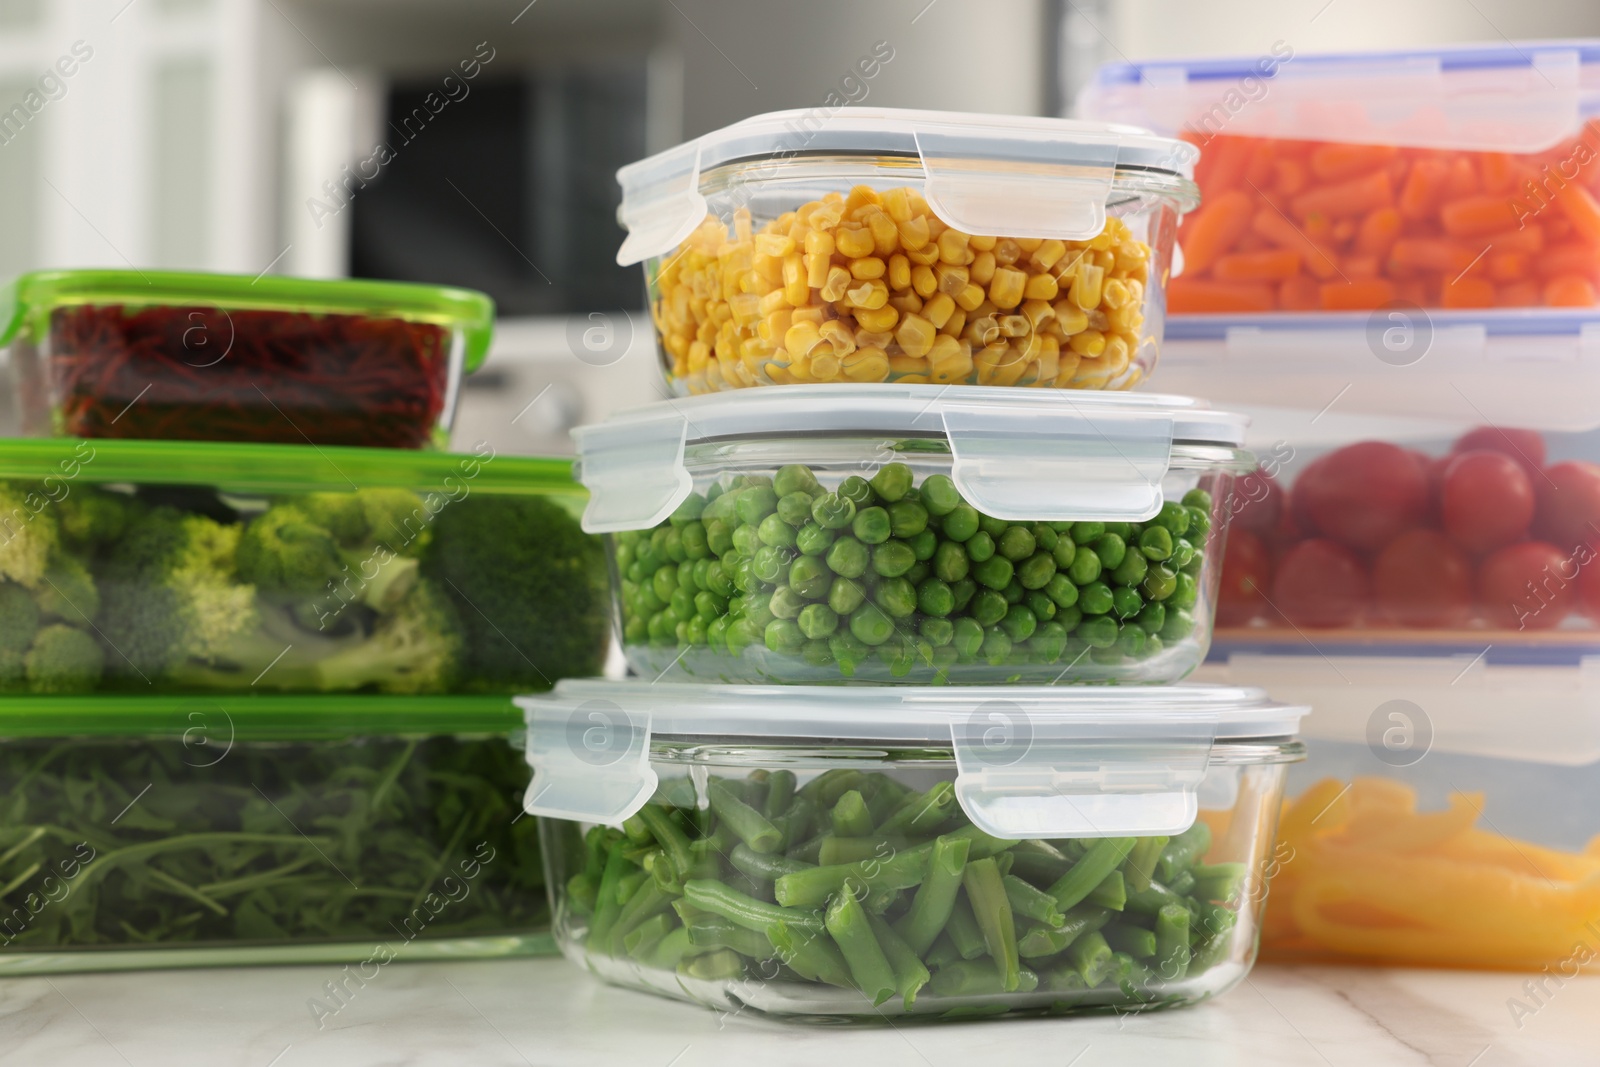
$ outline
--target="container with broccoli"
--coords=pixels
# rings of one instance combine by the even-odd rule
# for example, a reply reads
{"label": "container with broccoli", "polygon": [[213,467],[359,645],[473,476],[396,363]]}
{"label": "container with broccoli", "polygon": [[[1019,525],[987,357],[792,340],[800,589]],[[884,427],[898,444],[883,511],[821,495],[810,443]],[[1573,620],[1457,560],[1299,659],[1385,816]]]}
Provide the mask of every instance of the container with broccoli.
{"label": "container with broccoli", "polygon": [[0,448],[0,692],[68,693],[104,690],[131,692],[512,693],[547,689],[558,678],[599,673],[608,640],[604,552],[577,524],[584,494],[559,461],[496,456],[488,449],[465,455],[130,441],[83,443],[8,440]]}

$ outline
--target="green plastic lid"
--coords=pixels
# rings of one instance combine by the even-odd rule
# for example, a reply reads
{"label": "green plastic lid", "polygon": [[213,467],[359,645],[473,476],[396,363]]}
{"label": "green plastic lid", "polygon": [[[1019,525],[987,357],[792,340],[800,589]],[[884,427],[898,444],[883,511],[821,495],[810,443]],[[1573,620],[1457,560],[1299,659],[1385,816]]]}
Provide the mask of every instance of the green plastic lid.
{"label": "green plastic lid", "polygon": [[495,305],[486,294],[466,289],[369,280],[331,280],[208,273],[94,269],[37,271],[21,275],[0,289],[0,344],[9,344],[24,328],[35,337],[46,332],[49,314],[57,308],[77,305],[196,306],[319,314],[342,314],[430,323],[463,331],[465,338],[465,371],[474,372],[485,361],[493,332]]}

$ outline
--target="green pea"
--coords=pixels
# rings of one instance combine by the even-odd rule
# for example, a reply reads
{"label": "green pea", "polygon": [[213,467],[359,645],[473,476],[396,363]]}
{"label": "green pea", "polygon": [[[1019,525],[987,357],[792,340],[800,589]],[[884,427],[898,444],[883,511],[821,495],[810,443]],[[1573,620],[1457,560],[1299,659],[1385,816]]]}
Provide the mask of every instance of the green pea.
{"label": "green pea", "polygon": [[1152,601],[1164,601],[1174,594],[1177,584],[1177,575],[1163,564],[1155,564],[1149,568],[1149,572],[1140,587],[1146,598]]}
{"label": "green pea", "polygon": [[954,599],[954,612],[964,611],[973,599],[978,589],[976,582],[969,578],[964,578],[950,583]]}
{"label": "green pea", "polygon": [[821,492],[820,486],[811,470],[802,464],[791,464],[781,467],[776,473],[773,480],[774,491],[781,497],[800,492],[813,496]]}
{"label": "green pea", "polygon": [[918,602],[916,588],[904,578],[888,578],[879,584],[873,593],[872,602],[893,618],[902,618],[910,616],[916,611]]}
{"label": "green pea", "polygon": [[796,546],[802,554],[809,556],[821,556],[833,542],[836,536],[834,532],[812,521],[802,526],[796,535]]}
{"label": "green pea", "polygon": [[751,570],[755,577],[764,583],[776,583],[785,573],[795,554],[791,549],[778,546],[765,546],[759,549],[751,561]]}
{"label": "green pea", "polygon": [[695,561],[691,568],[693,577],[693,591],[698,592],[708,588],[708,577],[710,567],[715,560],[707,558]]}
{"label": "green pea", "polygon": [[636,560],[627,567],[624,575],[625,579],[634,583],[638,583],[646,580],[648,575],[641,563]]}
{"label": "green pea", "polygon": [[684,499],[669,517],[669,522],[677,526],[683,526],[699,520],[704,511],[707,501],[702,495],[692,493]]}
{"label": "green pea", "polygon": [[1057,573],[1055,561],[1048,552],[1039,551],[1025,561],[1017,570],[1017,579],[1025,589],[1035,590],[1044,589]]}
{"label": "green pea", "polygon": [[758,586],[760,581],[754,573],[753,561],[749,559],[742,559],[736,565],[732,573],[732,579],[736,590],[747,593],[751,592]]}
{"label": "green pea", "polygon": [[1075,556],[1071,564],[1067,569],[1067,574],[1071,581],[1080,587],[1096,580],[1100,577],[1103,568],[1099,558],[1092,550],[1079,551]]}
{"label": "green pea", "polygon": [[766,485],[746,489],[739,494],[736,504],[736,511],[743,523],[755,526],[775,511],[778,497],[774,490]]}
{"label": "green pea", "polygon": [[762,593],[748,595],[743,615],[758,627],[763,627],[776,617],[771,610],[771,595]]}
{"label": "green pea", "polygon": [[952,480],[948,476],[941,474],[934,474],[925,479],[921,487],[921,497],[923,505],[932,516],[947,516],[963,503],[962,499]]}
{"label": "green pea", "polygon": [[901,499],[912,486],[913,474],[910,468],[904,463],[894,462],[885,465],[871,478],[870,483],[878,498],[887,503],[892,503]]}
{"label": "green pea", "polygon": [[913,550],[903,541],[891,540],[875,546],[872,551],[872,568],[875,573],[886,578],[903,576],[917,562]]}
{"label": "green pea", "polygon": [[1121,563],[1112,571],[1112,581],[1124,586],[1136,587],[1145,579],[1149,565],[1147,559],[1140,550],[1126,553]]}
{"label": "green pea", "polygon": [[933,558],[933,571],[944,582],[956,582],[966,577],[969,571],[969,563],[966,551],[959,543],[943,542],[938,545]]}
{"label": "green pea", "polygon": [[815,557],[802,555],[790,565],[787,577],[789,588],[802,597],[810,599],[818,599],[826,595],[833,580],[833,575],[822,561]]}
{"label": "green pea", "polygon": [[1112,570],[1122,563],[1127,552],[1126,543],[1119,534],[1108,532],[1095,542],[1093,548],[1095,553],[1100,559],[1103,569]]}
{"label": "green pea", "polygon": [[1190,519],[1190,524],[1187,536],[1196,544],[1203,544],[1209,534],[1211,527],[1211,520],[1209,511],[1191,506],[1186,506]]}
{"label": "green pea", "polygon": [[1025,605],[1017,605],[1010,609],[999,625],[1014,642],[1022,642],[1031,637],[1037,628],[1038,622],[1037,616]]}
{"label": "green pea", "polygon": [[870,550],[854,537],[842,536],[830,548],[825,556],[826,563],[834,573],[847,578],[856,578],[864,574],[870,562]]}
{"label": "green pea", "polygon": [[824,638],[830,635],[838,628],[839,616],[833,609],[824,604],[816,603],[806,605],[799,614],[797,621],[800,629],[807,638],[814,639]]}
{"label": "green pea", "polygon": [[965,543],[964,547],[970,560],[974,563],[981,563],[990,559],[995,555],[995,544],[991,536],[987,532],[979,531],[971,536]]}
{"label": "green pea", "polygon": [[953,510],[943,517],[941,528],[946,538],[956,542],[966,542],[978,532],[980,517],[978,512],[970,505],[963,503],[956,506]]}
{"label": "green pea", "polygon": [[694,597],[695,614],[709,623],[727,611],[727,600],[723,597],[709,591],[703,591]]}
{"label": "green pea", "polygon": [[856,666],[865,660],[870,653],[868,646],[847,629],[841,629],[829,637],[828,642],[829,650],[839,665],[841,673],[846,677],[853,675]]}
{"label": "green pea", "polygon": [[1132,535],[1135,528],[1133,523],[1121,521],[1114,521],[1105,523],[1107,533],[1115,534],[1120,537],[1126,542]]}
{"label": "green pea", "polygon": [[1210,513],[1213,506],[1213,498],[1209,492],[1199,487],[1188,491],[1182,498],[1182,504],[1187,507],[1193,507]]}
{"label": "green pea", "polygon": [[1079,625],[1073,633],[1092,648],[1111,648],[1117,640],[1119,629],[1115,621],[1105,614],[1086,618]]}
{"label": "green pea", "polygon": [[1144,606],[1144,602],[1136,590],[1125,586],[1118,586],[1112,592],[1113,602],[1112,611],[1118,618],[1127,619],[1137,616]]}
{"label": "green pea", "polygon": [[1106,524],[1102,522],[1078,522],[1073,524],[1071,535],[1073,541],[1080,546],[1089,546],[1106,533]]}
{"label": "green pea", "polygon": [[939,578],[930,578],[917,585],[917,606],[926,615],[942,617],[949,615],[954,608],[954,595],[949,585]]}
{"label": "green pea", "polygon": [[687,561],[679,565],[677,579],[679,588],[686,591],[691,595],[698,590],[695,578],[695,571],[699,561],[692,562]]}
{"label": "green pea", "polygon": [[780,498],[777,507],[776,516],[789,525],[795,527],[801,526],[810,520],[811,514],[812,496],[802,492],[794,492]]}
{"label": "green pea", "polygon": [[960,658],[967,660],[975,658],[981,648],[985,636],[984,627],[972,618],[962,618],[955,621],[953,626],[952,641]]}
{"label": "green pea", "polygon": [[857,539],[866,544],[878,544],[888,540],[892,532],[891,522],[887,511],[883,507],[874,506],[859,510],[852,524],[852,532]]}
{"label": "green pea", "polygon": [[902,640],[885,642],[875,650],[879,659],[889,665],[891,677],[902,678],[909,674],[921,658],[919,650],[908,641]]}
{"label": "green pea", "polygon": [[894,625],[891,617],[875,604],[864,604],[849,616],[849,629],[851,634],[860,641],[869,646],[876,646],[888,640],[894,632]]}
{"label": "green pea", "polygon": [[1061,623],[1047,620],[1041,624],[1032,639],[1032,647],[1044,663],[1054,663],[1060,660],[1069,640],[1069,632]]}
{"label": "green pea", "polygon": [[723,555],[733,547],[732,533],[733,527],[726,521],[722,519],[714,519],[705,524],[708,548],[712,554],[719,557]]}
{"label": "green pea", "polygon": [[821,639],[813,639],[807,641],[801,650],[801,656],[808,665],[819,668],[831,666],[834,662],[834,658],[827,640]]}
{"label": "green pea", "polygon": [[1059,608],[1055,619],[1070,632],[1085,618],[1079,606],[1073,605]]}
{"label": "green pea", "polygon": [[697,615],[684,624],[683,641],[691,645],[703,645],[707,643],[707,635],[708,621],[704,618]]}
{"label": "green pea", "polygon": [[768,608],[774,616],[780,619],[796,619],[807,603],[806,598],[796,590],[788,587],[779,587],[772,595],[768,602]]}
{"label": "green pea", "polygon": [[1001,666],[1008,662],[1014,649],[1012,638],[999,626],[986,630],[980,654],[991,666]]}
{"label": "green pea", "polygon": [[792,547],[796,542],[795,528],[775,513],[764,518],[758,528],[758,535],[762,543],[769,546]]}
{"label": "green pea", "polygon": [[811,507],[811,518],[824,528],[834,530],[842,529],[850,525],[857,512],[856,504],[849,498],[837,492],[823,494],[813,499]]}
{"label": "green pea", "polygon": [[679,588],[672,593],[669,604],[675,615],[680,619],[687,619],[694,616],[696,612],[692,595],[686,590]]}
{"label": "green pea", "polygon": [[1080,594],[1079,589],[1067,576],[1058,572],[1044,587],[1044,591],[1049,598],[1061,608],[1070,607],[1077,603]]}
{"label": "green pea", "polygon": [[1175,577],[1175,587],[1172,595],[1168,601],[1169,606],[1175,609],[1192,609],[1197,601],[1198,593],[1198,584],[1192,575],[1180,572]]}
{"label": "green pea", "polygon": [[954,624],[946,618],[923,618],[918,627],[919,636],[937,649],[951,644],[954,634]]}
{"label": "green pea", "polygon": [[778,618],[768,624],[764,631],[764,637],[767,648],[774,652],[787,653],[797,652],[804,643],[805,637],[796,622],[789,619]]}
{"label": "green pea", "polygon": [[863,478],[853,475],[844,479],[838,490],[839,495],[851,500],[857,510],[861,510],[871,505],[875,499],[875,495],[871,485]]}
{"label": "green pea", "polygon": [[980,584],[992,589],[1003,589],[1011,582],[1014,572],[1014,566],[1010,560],[1000,555],[992,555],[972,569],[973,576]]}
{"label": "green pea", "polygon": [[1037,543],[1038,550],[1046,552],[1053,552],[1060,539],[1060,535],[1045,523],[1035,523],[1030,529]]}
{"label": "green pea", "polygon": [[1053,558],[1059,569],[1065,569],[1071,566],[1077,552],[1077,546],[1069,535],[1060,535],[1055,546],[1051,551]]}
{"label": "green pea", "polygon": [[917,560],[903,576],[917,586],[931,574],[931,567],[929,563]]}
{"label": "green pea", "polygon": [[1140,658],[1144,653],[1147,640],[1146,632],[1137,626],[1125,626],[1120,630],[1116,646],[1127,658]]}
{"label": "green pea", "polygon": [[648,625],[648,638],[653,641],[663,641],[675,638],[675,631],[676,621],[667,610],[662,610],[651,616]]}
{"label": "green pea", "polygon": [[980,512],[979,527],[981,531],[986,533],[998,543],[999,540],[1010,526],[1009,522]]}
{"label": "green pea", "polygon": [[1185,538],[1179,537],[1175,542],[1168,563],[1172,568],[1181,570],[1187,567],[1192,560],[1195,554],[1194,546]]}
{"label": "green pea", "polygon": [[755,525],[747,524],[742,524],[733,531],[732,538],[732,550],[742,556],[750,557],[763,545]]}
{"label": "green pea", "polygon": [[1196,549],[1191,558],[1181,569],[1183,573],[1188,574],[1198,579],[1204,568],[1205,558],[1204,552]]}
{"label": "green pea", "polygon": [[929,513],[920,502],[909,500],[901,500],[889,506],[888,511],[893,536],[900,538],[909,538],[925,531],[928,525]]}
{"label": "green pea", "polygon": [[996,544],[998,554],[1014,563],[1019,562],[1032,556],[1036,547],[1036,540],[1028,528],[1021,526],[1010,526],[1000,536]]}
{"label": "green pea", "polygon": [[1143,608],[1136,618],[1136,624],[1148,634],[1153,635],[1158,634],[1164,626],[1166,619],[1166,609],[1163,603],[1150,603]]}
{"label": "green pea", "polygon": [[705,527],[697,521],[683,527],[681,533],[681,541],[687,559],[693,561],[703,560],[711,554]]}
{"label": "green pea", "polygon": [[1017,604],[1022,601],[1027,591],[1022,586],[1014,577],[1001,591],[1008,604]]}
{"label": "green pea", "polygon": [[1114,604],[1114,598],[1109,586],[1099,580],[1083,585],[1080,589],[1080,595],[1077,606],[1087,615],[1103,615],[1110,612]]}
{"label": "green pea", "polygon": [[656,571],[652,581],[652,587],[656,595],[664,603],[669,602],[673,593],[678,587],[677,566],[673,564],[667,564]]}
{"label": "green pea", "polygon": [[662,548],[670,560],[677,564],[687,561],[687,553],[683,545],[681,531],[676,527],[665,527],[665,535],[662,542]]}
{"label": "green pea", "polygon": [[726,637],[731,621],[728,617],[724,616],[714,620],[708,625],[706,633],[706,643],[714,649],[726,651]]}
{"label": "green pea", "polygon": [[910,537],[908,541],[918,561],[928,561],[934,557],[941,543],[937,535],[930,529],[925,529],[919,533]]}
{"label": "green pea", "polygon": [[1139,550],[1151,561],[1164,561],[1171,556],[1173,548],[1173,536],[1164,526],[1149,526],[1139,535]]}
{"label": "green pea", "polygon": [[851,578],[839,577],[834,580],[829,588],[827,604],[833,611],[842,616],[847,616],[858,608],[865,601],[865,589],[860,583]]}
{"label": "green pea", "polygon": [[655,591],[653,583],[646,583],[639,587],[636,602],[639,613],[645,615],[652,614],[661,610],[667,606],[668,598],[660,597]]}
{"label": "green pea", "polygon": [[735,591],[733,583],[726,571],[725,567],[720,560],[709,561],[706,576],[705,586],[708,591],[724,598],[732,595]]}
{"label": "green pea", "polygon": [[1190,520],[1188,512],[1184,505],[1171,501],[1167,501],[1162,506],[1156,517],[1152,520],[1155,524],[1167,529],[1174,538],[1181,537],[1188,531]]}
{"label": "green pea", "polygon": [[1010,606],[999,592],[989,589],[982,589],[974,596],[968,608],[970,616],[983,626],[991,626],[1003,619],[1010,610]]}

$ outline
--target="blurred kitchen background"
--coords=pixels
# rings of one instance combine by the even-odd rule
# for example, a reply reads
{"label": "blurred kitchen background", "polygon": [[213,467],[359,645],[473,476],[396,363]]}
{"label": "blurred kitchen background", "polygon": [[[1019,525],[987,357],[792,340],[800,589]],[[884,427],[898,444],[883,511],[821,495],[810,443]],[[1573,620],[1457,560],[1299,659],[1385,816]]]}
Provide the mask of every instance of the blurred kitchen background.
{"label": "blurred kitchen background", "polygon": [[[1281,40],[1297,52],[1446,42],[1600,35],[1600,5],[1593,0],[1012,0],[134,0],[0,0],[0,276],[45,267],[128,266],[394,279],[471,286],[493,294],[503,317],[491,361],[465,388],[456,443],[487,440],[503,452],[564,454],[571,425],[658,396],[639,269],[617,268],[616,167],[756,112],[827,105],[832,94],[860,105],[1068,115],[1074,94],[1097,64],[1122,58],[1264,52]],[[859,80],[854,68],[881,41],[893,53],[874,79]]]}

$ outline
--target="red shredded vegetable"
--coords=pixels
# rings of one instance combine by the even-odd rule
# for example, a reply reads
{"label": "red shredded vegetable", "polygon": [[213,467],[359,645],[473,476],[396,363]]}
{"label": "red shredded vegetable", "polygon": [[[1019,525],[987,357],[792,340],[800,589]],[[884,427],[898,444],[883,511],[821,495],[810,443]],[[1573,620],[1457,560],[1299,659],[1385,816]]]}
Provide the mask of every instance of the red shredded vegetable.
{"label": "red shredded vegetable", "polygon": [[142,307],[81,305],[52,312],[48,363],[64,433],[82,437],[302,443],[415,449],[428,446],[444,408],[450,373],[450,333],[443,327],[393,318],[172,306]]}

